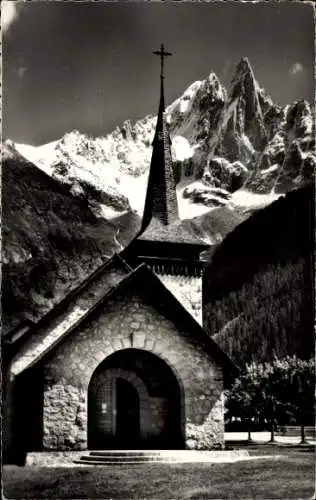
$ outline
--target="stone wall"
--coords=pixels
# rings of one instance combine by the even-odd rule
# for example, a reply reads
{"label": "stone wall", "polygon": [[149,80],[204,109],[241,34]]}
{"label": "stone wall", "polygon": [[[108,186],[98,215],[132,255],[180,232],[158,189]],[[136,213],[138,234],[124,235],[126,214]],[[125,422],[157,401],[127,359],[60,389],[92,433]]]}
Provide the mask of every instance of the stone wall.
{"label": "stone wall", "polygon": [[44,405],[43,422],[44,426],[43,433],[43,446],[45,450],[82,449],[86,449],[86,423],[87,419],[86,404],[86,393],[82,388],[69,384],[58,383],[46,388],[44,392]]}
{"label": "stone wall", "polygon": [[151,306],[146,303],[140,296],[129,294],[109,302],[100,313],[67,338],[56,350],[53,357],[45,365],[44,424],[44,449],[83,449],[87,447],[87,397],[89,384],[94,371],[103,360],[116,351],[128,348],[134,348],[146,350],[160,357],[171,368],[177,379],[182,392],[182,410],[186,447],[197,449],[205,449],[222,446],[224,440],[223,383],[222,370],[203,349],[199,342],[187,331],[179,331],[171,321],[162,316]]}
{"label": "stone wall", "polygon": [[198,322],[202,326],[202,277],[197,277],[181,275],[161,274],[156,273],[168,290],[172,292],[179,301],[190,313]]}

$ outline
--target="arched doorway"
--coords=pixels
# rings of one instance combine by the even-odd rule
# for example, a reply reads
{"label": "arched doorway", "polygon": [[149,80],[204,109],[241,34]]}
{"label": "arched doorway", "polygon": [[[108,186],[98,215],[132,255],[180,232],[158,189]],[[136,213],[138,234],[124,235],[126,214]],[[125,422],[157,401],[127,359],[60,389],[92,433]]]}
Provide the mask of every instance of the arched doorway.
{"label": "arched doorway", "polygon": [[182,398],[179,384],[171,368],[159,357],[147,351],[138,349],[125,349],[112,354],[99,365],[92,376],[88,391],[88,449],[180,449],[184,447],[183,431]]}

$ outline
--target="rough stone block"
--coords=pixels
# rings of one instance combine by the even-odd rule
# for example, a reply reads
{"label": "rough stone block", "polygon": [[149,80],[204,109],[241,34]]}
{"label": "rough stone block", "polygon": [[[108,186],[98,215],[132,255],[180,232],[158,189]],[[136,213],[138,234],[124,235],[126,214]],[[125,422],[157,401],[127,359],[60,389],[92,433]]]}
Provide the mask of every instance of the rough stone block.
{"label": "rough stone block", "polygon": [[146,334],[143,332],[136,332],[138,333],[133,333],[132,338],[132,346],[135,348],[144,348],[146,339]]}
{"label": "rough stone block", "polygon": [[121,340],[122,341],[122,345],[124,349],[127,349],[132,347],[132,342],[130,337],[126,337]]}
{"label": "rough stone block", "polygon": [[170,348],[170,345],[167,339],[163,340],[158,340],[156,343],[155,348],[155,352],[156,354],[160,354],[167,353]]}
{"label": "rough stone block", "polygon": [[113,340],[112,340],[111,344],[113,349],[113,351],[117,351],[122,349],[123,347],[123,345],[121,339],[117,338]]}
{"label": "rough stone block", "polygon": [[151,351],[153,351],[155,346],[156,341],[154,340],[156,339],[150,338],[147,337],[145,342],[145,346],[144,346],[146,350]]}
{"label": "rough stone block", "polygon": [[136,330],[138,330],[140,327],[140,323],[136,321],[132,321],[130,325],[131,327],[131,329]]}

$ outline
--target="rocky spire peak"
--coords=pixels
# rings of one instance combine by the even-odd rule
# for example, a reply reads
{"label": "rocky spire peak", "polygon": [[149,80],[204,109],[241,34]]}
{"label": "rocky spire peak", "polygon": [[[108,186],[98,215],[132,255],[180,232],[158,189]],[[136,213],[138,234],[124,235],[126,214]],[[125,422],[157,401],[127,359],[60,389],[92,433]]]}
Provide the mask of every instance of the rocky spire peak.
{"label": "rocky spire peak", "polygon": [[246,57],[242,57],[238,63],[237,62],[236,71],[237,75],[241,76],[245,75],[250,74],[253,76],[253,70],[248,58]]}

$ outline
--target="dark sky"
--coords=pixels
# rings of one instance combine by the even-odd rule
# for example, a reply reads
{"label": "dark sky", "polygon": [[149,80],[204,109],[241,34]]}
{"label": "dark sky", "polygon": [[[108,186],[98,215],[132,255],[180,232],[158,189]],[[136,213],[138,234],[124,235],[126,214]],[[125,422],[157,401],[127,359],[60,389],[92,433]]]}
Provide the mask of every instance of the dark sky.
{"label": "dark sky", "polygon": [[169,104],[182,93],[193,81],[205,78],[213,69],[224,84],[228,85],[233,75],[235,66],[243,55],[249,58],[258,81],[270,94],[275,102],[284,104],[303,97],[311,102],[313,98],[314,50],[313,7],[299,3],[285,3],[263,2],[258,4],[229,2],[194,3],[170,1],[158,3],[138,2],[123,3],[47,2],[25,3],[20,9],[17,17],[7,30],[3,39],[3,136],[23,143],[40,144],[54,140],[74,129],[94,135],[104,135],[127,118],[135,120],[151,113],[156,113],[159,88],[159,61],[151,53],[163,42],[174,55],[167,62],[166,99]]}

